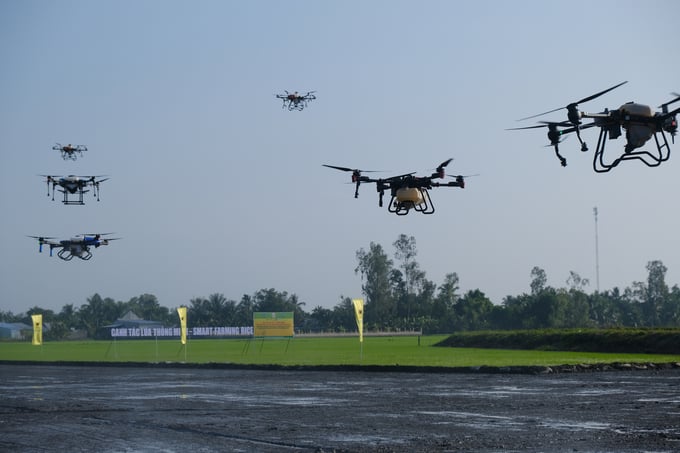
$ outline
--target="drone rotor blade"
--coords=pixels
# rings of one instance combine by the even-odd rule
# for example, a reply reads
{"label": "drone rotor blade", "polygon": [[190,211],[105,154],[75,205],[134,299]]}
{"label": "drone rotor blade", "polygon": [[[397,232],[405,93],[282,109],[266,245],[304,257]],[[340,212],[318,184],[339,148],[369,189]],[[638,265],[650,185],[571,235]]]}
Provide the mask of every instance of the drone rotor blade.
{"label": "drone rotor blade", "polygon": [[356,170],[354,169],[353,169],[345,167],[336,166],[332,165],[322,164],[322,166],[335,169],[342,171],[349,171],[351,172]]}
{"label": "drone rotor blade", "polygon": [[541,113],[523,118],[516,120],[517,121],[522,121],[538,117],[551,113],[556,112],[565,108],[566,107],[561,107],[552,110]]}
{"label": "drone rotor blade", "polygon": [[408,173],[400,175],[387,178],[384,179],[384,181],[390,181],[397,180],[401,178],[414,175],[417,172],[411,172],[409,173]]}
{"label": "drone rotor blade", "polygon": [[582,99],[574,103],[575,104],[579,104],[587,102],[596,98],[622,85],[627,83],[627,81],[624,81],[614,86],[595,94]]}
{"label": "drone rotor blade", "polygon": [[584,98],[578,101],[569,104],[565,107],[558,108],[535,115],[534,115],[520,119],[516,121],[521,121],[534,118],[550,113],[556,112],[565,108],[569,109],[571,107],[575,107],[579,104],[587,102],[596,98],[628,82],[624,81],[614,86],[602,91]]}
{"label": "drone rotor blade", "polygon": [[481,174],[472,174],[468,175],[447,175],[448,177],[453,178],[467,178],[472,177],[481,176]]}
{"label": "drone rotor blade", "polygon": [[534,129],[548,127],[548,125],[542,124],[539,125],[529,126],[524,127],[512,128],[505,129],[508,130],[519,130]]}
{"label": "drone rotor blade", "polygon": [[342,171],[350,172],[369,173],[380,172],[382,171],[374,170],[366,170],[356,169],[345,167],[336,166],[332,165],[323,164],[321,165],[329,168],[336,169]]}
{"label": "drone rotor blade", "polygon": [[440,164],[437,168],[437,170],[440,170],[446,167],[453,159],[454,158],[450,158]]}
{"label": "drone rotor blade", "polygon": [[674,99],[659,106],[659,108],[662,108],[665,114],[667,112],[668,106],[676,102],[680,101],[680,94],[678,93],[672,92],[674,93],[670,93],[674,96],[676,96]]}

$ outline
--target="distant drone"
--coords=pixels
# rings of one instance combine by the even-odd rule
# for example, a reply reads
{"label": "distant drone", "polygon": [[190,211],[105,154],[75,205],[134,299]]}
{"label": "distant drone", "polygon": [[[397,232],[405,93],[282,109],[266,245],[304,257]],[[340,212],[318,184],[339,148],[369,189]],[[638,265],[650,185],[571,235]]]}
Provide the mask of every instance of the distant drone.
{"label": "distant drone", "polygon": [[[40,175],[46,177],[47,189],[48,187],[47,195],[50,196],[50,183],[52,186],[52,201],[54,201],[54,193],[57,185],[62,188],[58,190],[64,194],[63,203],[66,205],[84,205],[83,194],[90,190],[85,190],[88,186],[92,186],[93,190],[93,194],[99,202],[99,184],[109,179],[107,178],[97,180],[98,176],[80,176],[70,175],[66,177],[45,175]],[[69,194],[78,194],[78,200],[69,199]]]}
{"label": "distant drone", "polygon": [[87,147],[83,145],[79,145],[73,146],[70,144],[62,146],[62,145],[58,143],[53,146],[53,148],[51,149],[60,151],[63,159],[66,160],[70,159],[75,161],[77,158],[76,154],[79,154],[82,158],[82,152],[87,151]]}
{"label": "distant drone", "polygon": [[53,256],[52,252],[54,248],[61,248],[57,255],[61,260],[70,261],[74,256],[84,260],[88,260],[93,256],[90,251],[90,247],[98,248],[100,246],[109,244],[109,241],[120,239],[121,238],[102,238],[102,236],[114,233],[105,233],[101,234],[91,234],[77,235],[76,237],[66,240],[61,240],[57,242],[53,241],[51,237],[28,236],[38,240],[39,244],[39,252],[42,252],[43,245],[48,245],[50,248],[50,256]]}
{"label": "distant drone", "polygon": [[[534,118],[566,108],[568,120],[560,122],[548,122],[542,121],[540,125],[516,128],[510,130],[529,129],[547,127],[549,139],[562,166],[566,166],[566,159],[560,154],[558,146],[562,137],[569,133],[576,132],[583,152],[588,151],[586,143],[581,139],[580,131],[592,127],[600,127],[600,133],[593,160],[593,170],[598,173],[607,172],[625,160],[639,160],[650,167],[658,166],[670,157],[670,148],[665,133],[670,133],[673,144],[678,128],[676,116],[680,111],[680,107],[669,112],[668,106],[680,100],[680,93],[671,93],[676,98],[659,106],[662,112],[655,112],[647,105],[629,102],[614,110],[607,109],[599,113],[588,113],[577,110],[577,105],[594,99],[626,83],[625,81],[612,87],[563,107],[539,114],[524,118],[518,121]],[[626,142],[623,154],[608,163],[604,159],[605,146],[608,138],[617,139],[621,134],[621,128],[625,129]],[[638,150],[653,136],[656,143],[656,153]],[[582,124],[581,118],[593,118],[593,123]]]}
{"label": "distant drone", "polygon": [[314,95],[315,91],[308,92],[304,95],[299,95],[297,91],[292,94],[285,90],[285,95],[281,94],[277,94],[276,97],[283,100],[282,108],[286,108],[290,111],[296,110],[301,111],[306,107],[308,102],[317,98]]}
{"label": "distant drone", "polygon": [[352,173],[352,182],[356,184],[354,197],[358,198],[359,187],[361,183],[376,183],[376,188],[379,195],[379,206],[383,207],[383,197],[386,190],[390,191],[391,197],[387,210],[398,215],[407,215],[412,209],[423,214],[433,214],[435,209],[429,194],[429,190],[435,187],[465,187],[464,175],[450,176],[456,180],[444,183],[432,181],[436,179],[442,179],[446,177],[444,169],[453,159],[448,159],[439,165],[431,175],[422,177],[414,176],[415,172],[386,178],[375,179],[363,176],[361,172],[373,172],[323,164],[323,166]]}

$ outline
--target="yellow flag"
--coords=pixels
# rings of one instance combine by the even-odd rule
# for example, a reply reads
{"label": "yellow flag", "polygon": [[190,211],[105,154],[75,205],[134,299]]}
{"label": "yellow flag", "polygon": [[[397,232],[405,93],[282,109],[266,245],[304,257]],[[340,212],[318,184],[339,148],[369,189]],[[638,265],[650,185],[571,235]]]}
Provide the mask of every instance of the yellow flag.
{"label": "yellow flag", "polygon": [[179,307],[177,310],[180,319],[181,343],[186,346],[187,323],[186,313],[187,309],[186,307]]}
{"label": "yellow flag", "polygon": [[364,299],[353,299],[352,302],[354,307],[357,326],[359,331],[360,342],[363,342],[363,323],[364,303]]}
{"label": "yellow flag", "polygon": [[33,334],[32,345],[42,345],[42,335],[43,329],[42,316],[41,314],[31,315],[33,324]]}

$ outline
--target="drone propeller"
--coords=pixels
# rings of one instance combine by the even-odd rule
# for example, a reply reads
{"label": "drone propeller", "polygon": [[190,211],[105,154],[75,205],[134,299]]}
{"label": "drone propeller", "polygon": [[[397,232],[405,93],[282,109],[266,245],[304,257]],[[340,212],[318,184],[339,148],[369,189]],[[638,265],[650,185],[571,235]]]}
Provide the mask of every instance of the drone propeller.
{"label": "drone propeller", "polygon": [[83,237],[81,238],[89,237],[93,237],[97,239],[102,236],[110,235],[115,234],[114,232],[111,232],[107,233],[89,233],[79,234],[75,236],[78,237]]}
{"label": "drone propeller", "polygon": [[372,173],[379,172],[381,171],[370,170],[366,170],[354,169],[346,167],[334,166],[335,165],[322,164],[322,166],[342,171],[348,172],[352,172],[352,182],[356,182],[355,179],[358,179],[361,175],[363,173]]}
{"label": "drone propeller", "polygon": [[111,241],[123,239],[121,238],[106,238],[104,239],[98,240],[98,243],[95,244],[95,248],[100,246],[101,245],[109,245],[107,244]]}
{"label": "drone propeller", "polygon": [[27,237],[37,239],[41,242],[44,242],[48,240],[55,239],[57,238],[53,237],[35,236],[28,235]]}
{"label": "drone propeller", "polygon": [[363,172],[370,173],[379,171],[368,170],[352,169],[352,168],[336,166],[332,165],[322,164],[322,166],[342,171],[348,172],[352,172],[352,182],[356,184],[355,189],[355,193],[354,197],[358,199],[358,192],[360,184],[362,180],[369,181],[368,177],[362,177],[361,174]]}
{"label": "drone propeller", "polygon": [[457,179],[458,178],[465,178],[481,176],[481,174],[472,174],[468,175],[447,175],[448,177]]}
{"label": "drone propeller", "polygon": [[672,142],[674,145],[674,138],[677,133],[678,129],[678,124],[675,115],[680,112],[680,108],[673,111],[669,113],[668,106],[674,103],[680,101],[680,94],[673,91],[672,95],[675,96],[675,99],[661,105],[662,111],[663,116],[664,116],[662,128],[666,131],[670,133]]}
{"label": "drone propeller", "polygon": [[444,178],[445,176],[445,167],[449,165],[449,163],[453,161],[453,158],[450,158],[440,164],[439,165],[435,170],[435,174],[434,172],[430,177],[431,178]]}
{"label": "drone propeller", "polygon": [[680,101],[680,94],[675,92],[674,92],[670,94],[676,97],[672,100],[659,106],[659,108],[662,108],[662,112],[665,114],[669,113],[668,112],[668,107],[669,105],[674,103]]}
{"label": "drone propeller", "polygon": [[[33,238],[38,240],[39,244],[39,253],[41,253],[43,244],[48,243],[47,241],[48,241],[52,239],[57,239],[53,237],[35,236],[30,236],[30,235],[27,237]],[[50,257],[52,253],[52,246],[50,243]]]}
{"label": "drone propeller", "polygon": [[405,174],[389,177],[382,180],[382,181],[389,182],[397,180],[410,176],[414,175],[417,172],[411,172]]}
{"label": "drone propeller", "polygon": [[571,103],[564,107],[562,107],[520,119],[516,121],[522,121],[527,119],[531,119],[537,117],[550,113],[556,112],[565,108],[568,110],[569,121],[576,126],[576,125],[580,124],[580,116],[576,108],[579,104],[587,102],[596,98],[628,82],[624,81],[614,86],[602,91],[592,95],[584,98],[578,101]]}

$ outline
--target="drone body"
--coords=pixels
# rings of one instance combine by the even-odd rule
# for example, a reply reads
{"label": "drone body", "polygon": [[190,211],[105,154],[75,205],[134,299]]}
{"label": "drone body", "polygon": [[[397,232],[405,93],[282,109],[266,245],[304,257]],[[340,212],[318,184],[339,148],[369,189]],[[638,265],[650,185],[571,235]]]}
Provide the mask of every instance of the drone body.
{"label": "drone body", "polygon": [[[673,93],[674,99],[660,106],[662,112],[654,112],[650,106],[630,101],[613,110],[606,109],[599,113],[587,113],[577,109],[578,104],[592,100],[626,83],[619,84],[566,106],[568,120],[560,122],[543,122],[539,125],[512,129],[529,129],[547,127],[549,141],[562,165],[566,167],[566,161],[559,151],[559,144],[567,133],[575,132],[581,144],[581,151],[588,151],[587,144],[581,139],[580,131],[592,127],[600,127],[600,132],[593,160],[593,170],[600,173],[609,171],[625,160],[639,160],[651,168],[657,166],[670,158],[670,147],[665,133],[670,133],[673,144],[678,128],[676,116],[680,112],[680,108],[670,111],[668,106],[680,100],[680,95]],[[616,158],[606,161],[604,156],[607,139],[618,139],[622,134],[622,129],[625,130],[625,139],[624,152]],[[657,151],[652,152],[640,150],[654,136]],[[528,119],[561,110],[560,108],[522,119]],[[593,119],[591,123],[582,124],[582,119]]]}
{"label": "drone body", "polygon": [[50,256],[53,256],[53,249],[57,248],[60,249],[57,255],[61,260],[70,261],[73,257],[77,257],[83,260],[88,260],[93,256],[89,249],[93,247],[97,248],[103,245],[108,245],[110,241],[119,239],[121,238],[102,238],[102,236],[108,235],[113,233],[105,233],[101,234],[88,234],[78,235],[70,239],[57,241],[53,241],[51,237],[28,236],[38,240],[39,244],[39,251],[41,254],[43,245],[48,245],[50,249]]}
{"label": "drone body", "polygon": [[76,145],[74,146],[70,144],[66,145],[62,145],[58,143],[53,146],[53,148],[51,149],[60,151],[63,159],[66,160],[77,160],[77,154],[81,156],[83,151],[87,151],[87,147],[83,145]]}
{"label": "drone body", "polygon": [[300,95],[297,91],[293,93],[289,93],[288,91],[285,91],[285,94],[279,94],[275,95],[278,99],[282,99],[283,103],[282,108],[286,108],[290,111],[296,110],[301,111],[306,107],[309,101],[316,99],[313,91],[308,92],[304,95]]}
{"label": "drone body", "polygon": [[[448,159],[437,167],[436,172],[428,176],[414,176],[415,172],[392,177],[375,179],[363,176],[361,170],[324,164],[323,166],[343,171],[352,172],[352,181],[355,185],[355,198],[358,198],[358,191],[361,183],[375,183],[379,198],[379,207],[383,207],[383,199],[385,192],[389,190],[391,198],[388,204],[388,211],[400,215],[406,215],[412,210],[426,214],[433,214],[435,209],[428,191],[435,187],[465,187],[464,176],[460,175],[456,176],[454,181],[444,183],[432,181],[436,179],[442,179],[446,177],[444,169],[453,159]],[[364,170],[363,172],[371,172]]]}
{"label": "drone body", "polygon": [[[70,175],[65,177],[46,175],[40,175],[45,177],[48,189],[47,195],[50,196],[50,185],[52,185],[52,199],[54,202],[54,193],[57,185],[61,189],[57,189],[64,194],[63,203],[67,205],[84,205],[83,194],[89,191],[86,187],[91,186],[93,190],[93,194],[99,202],[99,187],[100,183],[106,181],[108,178],[96,180],[100,176],[80,176]],[[73,195],[78,194],[78,199],[69,199],[69,194]]]}

